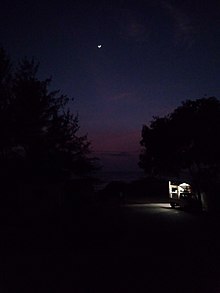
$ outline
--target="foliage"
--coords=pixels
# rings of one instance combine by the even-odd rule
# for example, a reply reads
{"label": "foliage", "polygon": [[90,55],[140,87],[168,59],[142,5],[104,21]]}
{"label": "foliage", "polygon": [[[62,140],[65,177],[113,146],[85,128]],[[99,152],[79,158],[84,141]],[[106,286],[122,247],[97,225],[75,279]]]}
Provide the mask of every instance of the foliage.
{"label": "foliage", "polygon": [[204,98],[193,100],[188,100],[184,102],[170,114],[164,117],[154,117],[149,126],[144,125],[142,131],[142,137],[141,144],[143,148],[140,158],[139,164],[148,174],[155,175],[178,175],[183,170],[188,170],[195,185],[201,190],[207,190],[213,182],[217,182],[220,171],[220,155],[219,151],[220,147],[220,101],[214,97]]}
{"label": "foliage", "polygon": [[12,118],[10,114],[9,107],[11,100],[12,96],[11,95],[11,66],[10,61],[4,50],[0,48],[0,158],[2,159],[7,156],[7,150],[11,145],[11,139],[9,133],[11,129],[11,118]]}
{"label": "foliage", "polygon": [[37,74],[39,65],[33,60],[30,61],[26,59],[22,60],[16,69],[13,72],[10,61],[5,52],[1,48],[0,53],[0,139],[0,157],[2,165],[2,170],[5,174],[5,165],[10,166],[10,173],[14,167],[18,173],[22,173],[22,169],[26,174],[35,175],[46,175],[52,177],[56,176],[87,173],[92,170],[94,166],[91,159],[89,159],[90,147],[87,136],[78,136],[79,126],[78,115],[74,116],[68,107],[69,99],[66,95],[59,95],[59,91],[49,91],[51,79],[41,80],[38,79]]}

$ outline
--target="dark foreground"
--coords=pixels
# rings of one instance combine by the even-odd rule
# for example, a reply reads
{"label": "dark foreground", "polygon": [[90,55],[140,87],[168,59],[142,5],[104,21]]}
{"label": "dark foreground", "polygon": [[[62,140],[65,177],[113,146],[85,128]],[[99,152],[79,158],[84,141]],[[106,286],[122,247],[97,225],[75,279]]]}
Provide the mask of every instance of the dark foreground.
{"label": "dark foreground", "polygon": [[0,292],[95,292],[210,292],[220,292],[220,268],[219,223],[216,217],[170,209],[168,204],[156,204],[135,204],[137,205],[83,207],[79,210],[70,207],[57,214],[49,217],[45,215],[40,217],[33,215],[24,216],[13,214],[1,218],[1,277]]}

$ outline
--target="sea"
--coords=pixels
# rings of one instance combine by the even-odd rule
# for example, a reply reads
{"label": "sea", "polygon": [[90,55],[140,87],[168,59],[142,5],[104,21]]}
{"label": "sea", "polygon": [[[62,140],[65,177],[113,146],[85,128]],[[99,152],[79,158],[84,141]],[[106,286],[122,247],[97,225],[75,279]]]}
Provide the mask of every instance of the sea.
{"label": "sea", "polygon": [[99,179],[99,183],[97,183],[96,188],[96,190],[100,190],[102,189],[111,182],[114,181],[121,181],[127,183],[144,178],[145,177],[145,173],[144,172],[140,170],[141,171],[101,171],[96,174],[95,178]]}

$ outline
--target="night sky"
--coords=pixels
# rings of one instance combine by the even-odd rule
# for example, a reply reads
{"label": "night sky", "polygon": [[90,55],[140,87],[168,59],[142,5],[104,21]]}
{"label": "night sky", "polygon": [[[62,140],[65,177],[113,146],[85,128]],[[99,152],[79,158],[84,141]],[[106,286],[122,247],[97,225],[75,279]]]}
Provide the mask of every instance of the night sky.
{"label": "night sky", "polygon": [[58,89],[75,100],[70,106],[74,113],[79,113],[79,118],[82,134],[87,133],[95,154],[103,159],[106,168],[135,170],[140,149],[139,143],[142,125],[149,122],[153,116],[161,116],[169,113],[185,99],[194,99],[204,97],[203,95],[220,97],[220,1],[173,1],[146,1],[137,0],[133,1],[86,1],[80,0],[70,1],[61,0],[45,1],[14,1],[2,0],[0,10],[0,45],[4,47],[14,62],[26,56],[30,58],[35,57],[40,63],[40,78],[46,78],[52,76],[51,90]]}

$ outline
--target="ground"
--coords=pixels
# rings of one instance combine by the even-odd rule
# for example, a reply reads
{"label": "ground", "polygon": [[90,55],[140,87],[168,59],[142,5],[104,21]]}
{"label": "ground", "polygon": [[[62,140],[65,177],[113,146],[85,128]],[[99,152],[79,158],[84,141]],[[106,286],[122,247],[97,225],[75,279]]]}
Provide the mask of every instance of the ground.
{"label": "ground", "polygon": [[69,207],[58,214],[28,217],[3,217],[1,223],[1,269],[2,273],[1,292],[89,292],[127,292],[193,292],[220,292],[220,282],[219,278],[220,268],[219,242],[218,238],[219,230],[218,217],[202,213],[192,213],[170,208],[168,203],[160,203],[155,203],[137,204],[97,205],[81,206],[81,208]]}

